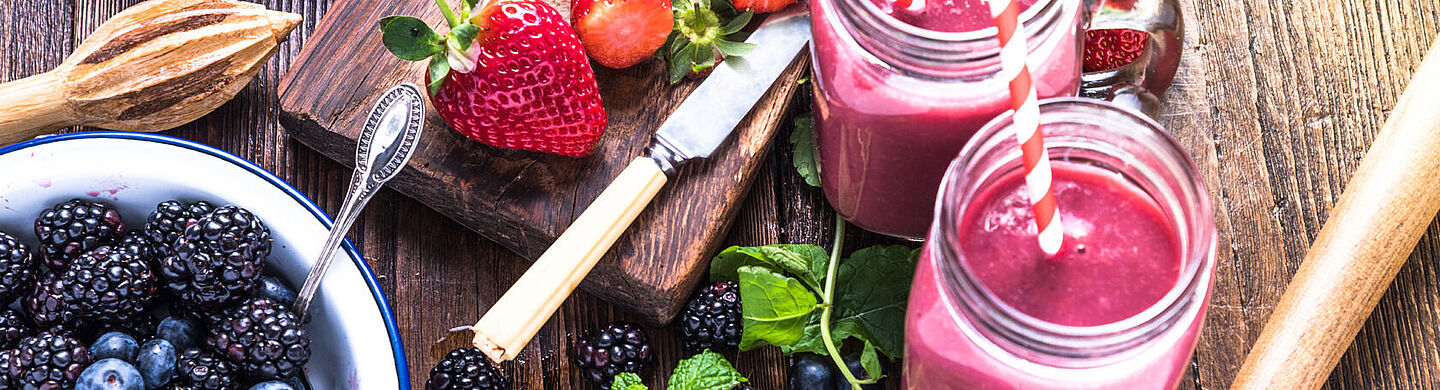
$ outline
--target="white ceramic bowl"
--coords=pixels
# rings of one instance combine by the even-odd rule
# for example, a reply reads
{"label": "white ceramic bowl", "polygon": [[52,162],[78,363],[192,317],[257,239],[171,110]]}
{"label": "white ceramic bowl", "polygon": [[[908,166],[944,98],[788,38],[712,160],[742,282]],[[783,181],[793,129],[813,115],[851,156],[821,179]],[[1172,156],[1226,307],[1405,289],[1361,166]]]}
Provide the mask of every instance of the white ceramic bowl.
{"label": "white ceramic bowl", "polygon": [[[320,252],[332,222],[328,216],[296,189],[252,163],[212,147],[163,135],[115,132],[88,132],[45,137],[0,149],[0,229],[34,245],[33,221],[40,211],[56,203],[77,197],[102,200],[118,207],[129,229],[140,227],[158,202],[173,199],[188,201],[205,200],[219,205],[236,204],[257,214],[271,230],[274,241],[266,268],[297,287]],[[372,272],[356,249],[347,241],[322,285],[307,328],[312,338],[312,357],[305,370],[314,389],[409,389],[409,383],[403,347],[390,310]]]}

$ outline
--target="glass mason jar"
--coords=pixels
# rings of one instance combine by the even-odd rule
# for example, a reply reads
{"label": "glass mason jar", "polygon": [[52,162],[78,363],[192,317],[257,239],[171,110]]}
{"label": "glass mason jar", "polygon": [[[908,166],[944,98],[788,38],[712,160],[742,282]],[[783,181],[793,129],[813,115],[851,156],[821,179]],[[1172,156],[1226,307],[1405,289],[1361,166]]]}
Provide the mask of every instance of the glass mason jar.
{"label": "glass mason jar", "polygon": [[[959,32],[944,32],[919,28],[891,16],[892,0],[812,0],[812,51],[819,167],[826,196],[838,213],[863,229],[898,237],[921,239],[930,223],[934,196],[946,165],[980,127],[1008,108],[1008,80],[1001,80],[995,27]],[[1076,96],[1081,84],[1081,48],[1084,29],[1095,14],[1095,25],[1151,31],[1153,37],[1178,49],[1179,9],[1173,0],[1139,0],[1131,10],[1099,9],[1093,0],[1015,0],[1029,5],[1020,16],[1029,34],[1029,66],[1039,98]],[[990,20],[984,0],[955,0],[947,3],[958,12],[984,12],[981,21]],[[909,0],[908,4],[925,4],[925,0]]]}
{"label": "glass mason jar", "polygon": [[[1104,267],[1107,256],[1138,258],[1143,262],[1170,264],[1165,279],[1108,275],[1137,267],[1113,262],[1099,276],[1051,271],[1040,277],[1035,268],[1016,271],[1047,286],[1060,284],[1059,292],[1014,289],[993,266],[1020,261],[1026,242],[996,250],[973,241],[993,230],[994,209],[988,197],[1005,178],[1013,179],[1023,168],[1008,113],[985,126],[950,165],[942,183],[933,224],[918,263],[907,312],[904,384],[911,389],[988,388],[1044,389],[1051,388],[1118,389],[1174,389],[1184,373],[1203,323],[1214,270],[1215,232],[1210,201],[1199,173],[1183,149],[1152,120],[1104,101],[1078,98],[1043,100],[1040,107],[1047,151],[1056,167],[1055,186],[1066,234],[1066,253],[1080,253],[1075,258],[1035,258],[1041,261],[1090,261],[1073,267]],[[1061,183],[1083,170],[1103,179],[1081,187],[1070,182],[1071,204],[1087,202],[1105,206],[1128,201],[1152,212],[1093,212],[1086,218],[1078,206],[1067,212],[1067,197]],[[1144,300],[1132,300],[1132,313],[1100,321],[1085,322],[1147,285],[1153,287]],[[1053,311],[1038,310],[1024,295],[1031,297],[1084,297],[1104,295],[1107,299],[1056,303],[1046,298]],[[1170,251],[1139,251],[1146,240],[1169,242]],[[1021,210],[1032,219],[1019,221],[1033,226],[1033,215],[1024,201],[1007,210]],[[1116,202],[1100,192],[1134,195]],[[1084,257],[1087,241],[1092,257]],[[1064,318],[1063,323],[1042,318]]]}

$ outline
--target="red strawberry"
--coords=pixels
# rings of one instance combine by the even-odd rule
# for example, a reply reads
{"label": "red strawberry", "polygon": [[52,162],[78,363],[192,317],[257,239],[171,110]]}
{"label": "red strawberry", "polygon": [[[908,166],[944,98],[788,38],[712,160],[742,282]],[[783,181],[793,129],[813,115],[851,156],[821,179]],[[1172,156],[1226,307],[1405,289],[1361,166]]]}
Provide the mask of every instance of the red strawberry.
{"label": "red strawberry", "polygon": [[653,55],[666,41],[674,25],[670,0],[577,0],[572,11],[572,23],[588,55],[603,66],[617,69],[629,67]]}
{"label": "red strawberry", "polygon": [[734,7],[739,10],[752,10],[756,13],[765,13],[779,11],[794,3],[797,0],[733,0]]}
{"label": "red strawberry", "polygon": [[1136,60],[1143,52],[1146,46],[1148,38],[1148,33],[1142,31],[1127,29],[1101,29],[1087,31],[1084,44],[1083,65],[1086,72],[1104,71],[1124,66]]}
{"label": "red strawberry", "polygon": [[388,17],[380,21],[386,47],[400,58],[409,60],[432,59],[426,79],[435,109],[452,129],[471,139],[497,147],[537,151],[581,158],[592,152],[607,123],[594,74],[575,34],[557,11],[539,0],[491,0],[475,10],[474,14],[463,13],[458,17],[445,9],[452,31],[443,37],[434,34],[421,20],[405,17]]}

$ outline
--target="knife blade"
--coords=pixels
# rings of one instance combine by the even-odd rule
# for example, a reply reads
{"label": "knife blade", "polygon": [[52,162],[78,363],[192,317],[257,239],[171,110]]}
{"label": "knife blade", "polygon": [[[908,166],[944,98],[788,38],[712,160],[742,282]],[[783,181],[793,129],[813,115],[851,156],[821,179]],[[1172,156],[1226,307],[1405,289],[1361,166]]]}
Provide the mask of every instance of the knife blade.
{"label": "knife blade", "polygon": [[756,44],[756,50],[744,56],[728,59],[718,66],[672,113],[655,133],[655,144],[673,155],[676,163],[695,158],[706,158],[722,144],[809,41],[811,37],[810,16],[801,2],[770,16],[745,42]]}
{"label": "knife blade", "polygon": [[675,173],[678,166],[691,159],[709,157],[726,139],[810,40],[809,16],[803,2],[770,16],[745,42],[757,44],[751,53],[722,62],[681,104],[658,129],[646,156],[636,157],[505,293],[489,309],[469,331],[474,333],[470,343],[496,362],[514,359],[653,198]]}

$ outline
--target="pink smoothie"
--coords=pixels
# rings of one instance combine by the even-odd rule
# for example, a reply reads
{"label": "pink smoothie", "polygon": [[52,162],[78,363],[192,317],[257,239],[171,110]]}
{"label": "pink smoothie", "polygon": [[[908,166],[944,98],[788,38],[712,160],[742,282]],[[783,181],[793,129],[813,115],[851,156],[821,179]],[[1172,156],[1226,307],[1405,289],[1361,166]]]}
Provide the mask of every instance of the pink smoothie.
{"label": "pink smoothie", "polygon": [[1026,193],[1024,176],[1018,171],[982,191],[965,215],[960,226],[960,245],[968,270],[1002,301],[1024,313],[1048,322],[1074,326],[1093,326],[1115,322],[1137,314],[1157,302],[1174,286],[1181,267],[1180,245],[1172,227],[1155,203],[1146,195],[1111,172],[1064,163],[1055,164],[1054,191],[1060,206],[1065,239],[1061,252],[1054,257],[1047,257],[1037,244],[1035,223]]}
{"label": "pink smoothie", "polygon": [[[838,212],[859,227],[884,234],[918,239],[923,237],[931,221],[936,192],[948,163],[983,125],[1008,108],[1008,90],[1004,81],[986,75],[959,79],[937,79],[910,74],[889,64],[882,64],[865,52],[847,31],[840,28],[835,0],[811,1],[814,32],[813,50],[815,79],[818,156],[825,195]],[[1040,99],[1077,94],[1080,71],[1078,52],[1079,6],[1042,44],[1032,48],[1031,70]],[[923,28],[946,31],[973,31],[989,26],[987,5],[981,0],[929,0],[920,11],[882,6],[897,19]],[[988,61],[954,66],[997,69],[998,62]],[[1021,0],[1028,5],[1035,0]]]}
{"label": "pink smoothie", "polygon": [[[1154,305],[1175,286],[1182,264],[1181,246],[1173,228],[1154,201],[1113,172],[1064,162],[1054,165],[1054,187],[1065,229],[1065,247],[1057,257],[1045,257],[1036,243],[1033,215],[1026,200],[1023,176],[1016,172],[979,191],[958,226],[958,248],[971,275],[1003,302],[1025,314],[1052,323],[1074,326],[1103,325],[1126,319]],[[1039,366],[1000,349],[976,329],[977,323],[955,308],[951,296],[940,291],[933,257],[926,251],[920,260],[909,302],[906,338],[905,383],[913,389],[1082,387],[1089,388],[1172,388],[1178,382],[1193,348],[1204,311],[1184,321],[1128,360],[1095,369],[1065,369]]]}

